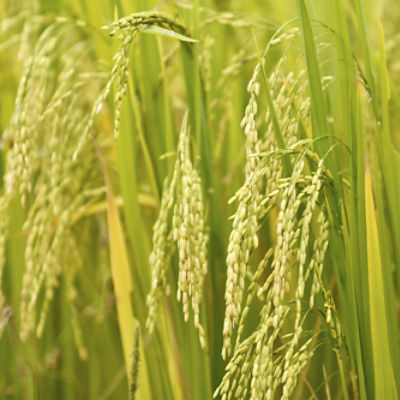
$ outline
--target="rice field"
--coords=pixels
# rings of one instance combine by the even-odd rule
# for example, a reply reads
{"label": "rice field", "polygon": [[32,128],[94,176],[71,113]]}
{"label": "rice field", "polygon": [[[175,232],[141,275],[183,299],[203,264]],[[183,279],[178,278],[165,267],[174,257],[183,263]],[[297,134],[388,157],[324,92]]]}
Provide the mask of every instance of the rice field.
{"label": "rice field", "polygon": [[394,400],[400,398],[400,152],[399,119],[400,103],[400,7],[395,0],[188,1],[116,0],[0,0],[0,349],[0,398],[30,400],[119,399],[172,400],[235,399]]}

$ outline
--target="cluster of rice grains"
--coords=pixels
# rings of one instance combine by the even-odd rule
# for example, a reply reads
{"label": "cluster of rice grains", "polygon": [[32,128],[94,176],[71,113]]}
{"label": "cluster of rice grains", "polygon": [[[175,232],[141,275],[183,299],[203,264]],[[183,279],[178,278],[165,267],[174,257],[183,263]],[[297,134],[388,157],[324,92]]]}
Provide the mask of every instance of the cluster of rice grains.
{"label": "cluster of rice grains", "polygon": [[200,305],[204,277],[207,272],[207,260],[206,251],[208,236],[205,230],[204,209],[200,177],[190,158],[189,139],[186,114],[182,126],[178,144],[177,157],[172,178],[170,182],[166,179],[164,187],[159,215],[154,227],[153,240],[153,249],[149,259],[152,267],[152,287],[147,299],[149,313],[146,325],[151,333],[154,327],[156,313],[160,298],[164,291],[167,295],[170,291],[166,277],[170,259],[176,243],[179,263],[179,274],[177,286],[177,299],[182,302],[185,322],[189,317],[190,307],[192,308],[194,317],[194,325],[198,331],[201,347],[206,348],[204,330],[200,322]]}
{"label": "cluster of rice grains", "polygon": [[[26,238],[25,260],[26,266],[21,297],[21,338],[26,339],[34,330],[39,337],[43,330],[47,311],[61,272],[66,272],[72,308],[76,293],[72,285],[75,268],[63,269],[73,255],[78,252],[72,225],[89,206],[104,196],[105,190],[96,158],[95,148],[89,139],[99,136],[94,134],[95,119],[116,83],[114,122],[114,139],[118,136],[122,100],[126,93],[130,46],[137,33],[148,26],[156,26],[184,34],[186,29],[162,12],[144,12],[125,17],[104,28],[110,31],[111,36],[117,34],[121,44],[114,58],[114,64],[107,78],[103,72],[96,72],[88,44],[81,40],[80,30],[86,26],[83,21],[73,21],[62,17],[54,18],[23,13],[2,22],[0,33],[15,29],[13,44],[20,44],[20,57],[24,62],[13,114],[9,130],[3,140],[9,143],[5,176],[5,191],[0,200],[0,281],[5,261],[5,242],[7,235],[8,211],[14,199],[19,198],[23,207],[28,211],[23,228]],[[196,284],[185,284],[184,277],[180,278],[183,301],[186,305],[188,295],[192,296],[193,309],[198,310],[199,294]],[[0,290],[0,329],[4,328],[9,314],[4,295]],[[74,319],[75,335],[81,356],[85,356],[78,325]],[[193,172],[191,186],[197,189],[198,183]],[[181,234],[180,242],[183,249],[184,239]],[[196,317],[196,326],[203,331]],[[7,41],[0,49],[10,46]],[[36,315],[36,309],[40,309],[40,316]],[[22,34],[17,31],[22,25]],[[187,200],[187,190],[183,198]],[[72,265],[77,265],[77,257]],[[198,282],[197,275],[192,279]]]}
{"label": "cluster of rice grains", "polygon": [[[100,83],[86,67],[93,65],[89,55],[87,43],[80,39],[80,34],[75,25],[64,21],[56,21],[32,34],[32,39],[39,36],[36,42],[24,47],[22,77],[18,88],[14,111],[4,144],[8,147],[4,178],[4,192],[0,200],[1,225],[0,246],[0,272],[5,265],[5,240],[7,232],[9,210],[19,201],[24,209],[25,220],[22,229],[25,240],[25,270],[20,301],[20,336],[24,341],[33,333],[40,337],[43,331],[47,312],[61,273],[65,276],[68,300],[71,308],[72,324],[80,356],[85,359],[86,353],[77,321],[76,298],[77,294],[73,285],[77,269],[80,264],[79,234],[73,225],[90,205],[104,197],[104,188],[93,145],[84,145],[76,160],[72,157],[76,149],[84,127],[88,121],[86,111],[99,91]],[[1,307],[5,308],[5,297],[1,294]],[[89,73],[92,79],[85,79]]]}
{"label": "cluster of rice grains", "polygon": [[[249,100],[242,123],[246,139],[246,180],[231,201],[238,201],[228,245],[222,356],[228,362],[223,380],[214,395],[226,398],[272,399],[277,395],[287,400],[295,388],[299,374],[313,354],[313,337],[303,326],[309,311],[319,304],[332,338],[339,342],[341,335],[332,294],[324,283],[323,270],[330,230],[324,187],[332,179],[324,164],[327,154],[319,155],[312,151],[313,142],[304,134],[310,125],[310,103],[305,70],[299,68],[286,73],[285,66],[291,42],[298,39],[299,31],[295,28],[273,37],[267,49],[287,43],[287,51],[268,76],[264,70],[265,54],[255,68],[248,86]],[[96,117],[115,85],[114,139],[118,136],[122,101],[127,91],[129,50],[137,33],[154,25],[186,36],[185,28],[167,15],[159,12],[145,12],[125,17],[104,28],[121,41],[110,73],[101,90],[102,76],[85,69],[93,64],[87,44],[79,39],[75,25],[60,19],[43,30],[33,48],[22,34],[21,49],[25,62],[17,94],[15,109],[6,139],[8,147],[5,174],[4,194],[0,198],[0,283],[4,264],[9,208],[19,199],[27,214],[23,228],[26,237],[25,258],[26,268],[21,292],[20,335],[25,341],[34,331],[39,337],[43,332],[47,311],[61,273],[65,273],[75,337],[82,359],[86,356],[74,306],[77,295],[73,283],[80,257],[77,233],[72,226],[91,204],[104,196],[104,186],[91,137]],[[206,348],[205,331],[199,320],[203,282],[207,269],[207,234],[200,176],[191,158],[187,114],[182,123],[173,175],[165,180],[158,219],[154,225],[153,246],[149,261],[152,268],[151,290],[147,297],[149,311],[146,327],[153,331],[161,297],[169,294],[168,270],[175,253],[178,262],[177,299],[181,302],[185,321],[189,319],[191,308],[201,347]],[[234,77],[244,60],[252,60],[239,52],[217,86]],[[209,49],[213,44],[209,38],[202,55],[207,90],[209,83]],[[245,318],[259,311],[258,325],[254,331],[245,336]],[[274,228],[271,247],[263,248],[266,241],[259,239],[265,231],[264,221]],[[0,289],[0,333],[5,324],[6,300]],[[264,101],[265,90],[270,93],[270,102]],[[66,29],[72,33],[66,40]],[[221,120],[221,131],[227,121]]]}
{"label": "cluster of rice grains", "polygon": [[109,95],[116,81],[116,87],[114,101],[115,105],[114,116],[114,139],[117,139],[120,128],[120,117],[123,99],[127,93],[127,88],[129,65],[129,51],[136,36],[140,31],[154,26],[181,34],[185,34],[186,32],[184,27],[166,14],[162,12],[153,11],[136,13],[122,18],[106,26],[101,29],[107,30],[112,37],[116,36],[121,43],[117,52],[114,57],[114,64],[109,76],[108,81],[100,95],[97,98],[92,107],[91,113],[74,156],[75,158],[79,152],[89,138],[91,134],[95,116],[101,109],[103,104]]}
{"label": "cluster of rice grains", "polygon": [[[328,243],[329,229],[324,192],[324,187],[331,178],[324,165],[326,155],[321,158],[312,151],[312,141],[302,136],[301,132],[310,125],[310,102],[307,92],[305,70],[285,72],[286,51],[269,76],[263,75],[265,55],[256,67],[248,86],[250,97],[242,123],[246,137],[246,181],[231,201],[238,202],[229,241],[227,258],[226,309],[223,330],[224,337],[222,355],[228,362],[223,380],[214,395],[226,399],[233,398],[272,399],[278,395],[283,399],[288,399],[295,387],[299,374],[313,354],[313,336],[303,328],[304,320],[314,306],[316,294],[322,292],[325,319],[334,340],[340,340],[340,327],[336,317],[332,294],[323,284],[322,273]],[[273,228],[273,245],[254,254],[259,245],[260,230],[266,219]],[[271,46],[296,40],[298,28],[273,37],[265,54]],[[260,309],[257,328],[244,338],[245,318]],[[265,87],[270,91],[272,103],[263,102],[261,96]],[[276,130],[277,122],[285,145],[281,146]],[[258,258],[260,262],[254,267],[252,262]],[[264,105],[266,110],[264,114],[259,111]]]}

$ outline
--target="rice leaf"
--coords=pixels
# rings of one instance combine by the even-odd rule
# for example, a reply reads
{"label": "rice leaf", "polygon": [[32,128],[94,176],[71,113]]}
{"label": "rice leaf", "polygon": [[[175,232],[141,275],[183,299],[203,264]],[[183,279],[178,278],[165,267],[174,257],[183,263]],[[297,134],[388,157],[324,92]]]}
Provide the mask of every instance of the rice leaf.
{"label": "rice leaf", "polygon": [[385,292],[383,274],[383,267],[380,253],[379,238],[375,207],[374,203],[371,176],[369,169],[367,167],[365,178],[366,225],[367,231],[368,280],[369,280],[370,299],[369,303],[370,307],[370,319],[372,339],[375,386],[375,399],[393,399],[397,398],[395,379],[391,364],[388,325],[385,306]]}
{"label": "rice leaf", "polygon": [[324,97],[322,89],[321,78],[318,61],[315,41],[307,8],[304,0],[297,0],[297,6],[300,17],[306,61],[311,94],[312,112],[313,138],[327,135],[327,122]]}
{"label": "rice leaf", "polygon": [[[107,200],[108,204],[107,211],[107,216],[109,232],[110,253],[111,263],[111,270],[116,300],[117,313],[124,356],[127,376],[129,376],[131,364],[131,356],[133,348],[132,333],[135,326],[135,321],[130,298],[133,287],[124,236],[119,216],[117,203],[109,182],[107,185]],[[141,372],[138,379],[138,387],[137,392],[138,398],[149,398],[150,392],[145,364],[145,359],[143,356],[143,350],[140,343],[140,357],[142,365]]]}
{"label": "rice leaf", "polygon": [[157,26],[153,25],[152,26],[148,26],[144,27],[141,31],[144,33],[152,34],[156,35],[160,35],[172,38],[185,42],[195,43],[199,41],[189,37],[174,31]]}

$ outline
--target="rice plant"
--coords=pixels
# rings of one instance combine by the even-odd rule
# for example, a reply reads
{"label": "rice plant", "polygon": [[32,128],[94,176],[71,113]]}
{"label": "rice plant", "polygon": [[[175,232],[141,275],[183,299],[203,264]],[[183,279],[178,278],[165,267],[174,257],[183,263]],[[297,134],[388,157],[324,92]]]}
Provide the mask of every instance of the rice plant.
{"label": "rice plant", "polygon": [[0,399],[396,399],[400,398],[399,286],[400,282],[400,180],[400,140],[396,132],[400,102],[398,53],[400,9],[393,0],[314,1],[165,1],[0,0],[0,150]]}

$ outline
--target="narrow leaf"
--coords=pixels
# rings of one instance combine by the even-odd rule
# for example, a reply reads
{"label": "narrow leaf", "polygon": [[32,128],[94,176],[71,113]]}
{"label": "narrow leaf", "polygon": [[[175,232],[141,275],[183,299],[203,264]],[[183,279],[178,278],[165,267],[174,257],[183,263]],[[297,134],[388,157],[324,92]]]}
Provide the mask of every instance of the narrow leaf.
{"label": "narrow leaf", "polygon": [[[135,320],[130,299],[131,294],[133,287],[125,241],[118,211],[118,204],[107,178],[107,216],[108,222],[112,280],[113,280],[119,326],[126,368],[127,376],[129,376],[133,346],[133,333],[135,325]],[[139,373],[137,394],[138,398],[150,398],[150,393],[143,349],[140,341],[140,358],[142,367]]]}
{"label": "narrow leaf", "polygon": [[393,399],[398,398],[397,396],[394,375],[391,362],[388,336],[389,332],[385,306],[385,292],[383,274],[383,267],[380,253],[379,238],[373,195],[371,177],[369,169],[367,167],[365,178],[365,193],[366,215],[367,241],[368,275],[370,298],[370,317],[375,383],[375,399]]}
{"label": "narrow leaf", "polygon": [[184,42],[189,42],[194,43],[199,41],[184,35],[171,30],[166,29],[158,26],[152,25],[144,27],[141,31],[144,33],[148,33],[151,34],[160,35],[172,38],[177,39]]}

